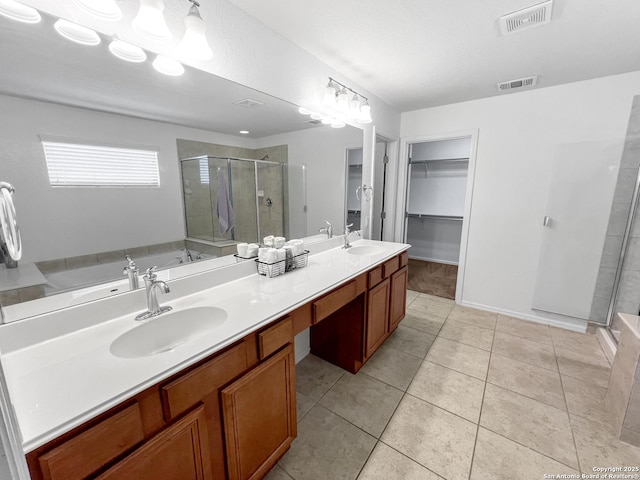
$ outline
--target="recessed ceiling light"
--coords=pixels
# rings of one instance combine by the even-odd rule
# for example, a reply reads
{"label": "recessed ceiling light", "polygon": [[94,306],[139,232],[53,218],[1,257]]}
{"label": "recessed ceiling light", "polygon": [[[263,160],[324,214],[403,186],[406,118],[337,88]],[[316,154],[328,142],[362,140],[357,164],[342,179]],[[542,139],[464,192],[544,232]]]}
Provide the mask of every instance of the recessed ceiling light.
{"label": "recessed ceiling light", "polygon": [[240,130],[239,133],[245,135],[249,134],[250,132],[247,130]]}
{"label": "recessed ceiling light", "polygon": [[59,34],[71,41],[84,45],[94,46],[100,44],[100,37],[95,31],[88,28],[63,19],[60,19],[55,22],[54,27]]}
{"label": "recessed ceiling light", "polygon": [[137,46],[121,40],[115,37],[109,45],[110,52],[115,56],[125,61],[137,63],[144,62],[147,58],[145,51],[141,48]]}
{"label": "recessed ceiling light", "polygon": [[171,58],[161,55],[157,55],[156,59],[153,62],[153,67],[159,72],[166,75],[171,76],[178,76],[182,75],[185,71],[183,65],[179,62]]}
{"label": "recessed ceiling light", "polygon": [[298,110],[299,113],[303,115],[310,115],[311,113],[312,112],[303,107],[299,107]]}
{"label": "recessed ceiling light", "polygon": [[115,0],[73,0],[74,4],[83,10],[94,16],[107,21],[119,21],[122,17],[122,13]]}
{"label": "recessed ceiling light", "polygon": [[14,0],[0,0],[0,14],[10,19],[26,23],[37,23],[41,21],[41,17],[38,11],[31,7],[21,4]]}

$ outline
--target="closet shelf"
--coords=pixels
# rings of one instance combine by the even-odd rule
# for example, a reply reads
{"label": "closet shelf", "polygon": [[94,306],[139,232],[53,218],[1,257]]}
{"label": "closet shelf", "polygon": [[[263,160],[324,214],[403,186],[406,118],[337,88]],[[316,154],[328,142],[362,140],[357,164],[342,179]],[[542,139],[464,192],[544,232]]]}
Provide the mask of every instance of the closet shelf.
{"label": "closet shelf", "polygon": [[431,159],[425,160],[411,159],[409,163],[412,164],[422,164],[434,162],[467,162],[469,161],[469,157],[460,157],[456,158],[445,158]]}
{"label": "closet shelf", "polygon": [[362,212],[359,210],[354,210],[350,209],[346,212],[352,214],[359,214]]}
{"label": "closet shelf", "polygon": [[351,168],[362,168],[363,166],[363,164],[349,164],[348,167]]}
{"label": "closet shelf", "polygon": [[407,212],[406,215],[407,218],[433,219],[437,219],[457,221],[462,221],[464,216],[446,215],[431,214],[411,213]]}

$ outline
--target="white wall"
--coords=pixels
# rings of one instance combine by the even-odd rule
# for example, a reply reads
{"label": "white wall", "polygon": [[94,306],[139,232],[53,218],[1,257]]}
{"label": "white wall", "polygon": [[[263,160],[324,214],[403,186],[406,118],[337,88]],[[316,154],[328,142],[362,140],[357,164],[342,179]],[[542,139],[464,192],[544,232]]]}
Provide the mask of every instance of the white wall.
{"label": "white wall", "polygon": [[257,140],[257,149],[263,146],[284,144],[288,144],[288,158],[289,164],[303,164],[307,166],[307,196],[308,200],[307,223],[307,235],[313,235],[328,221],[332,223],[335,234],[341,234],[344,228],[345,216],[346,156],[348,148],[362,147],[363,138],[362,131],[352,127],[348,127],[341,129],[335,129],[324,127],[319,127],[262,138]]}
{"label": "white wall", "polygon": [[[23,259],[27,261],[40,261],[178,240],[185,238],[183,206],[176,138],[249,147],[253,147],[252,141],[243,138],[117,115],[0,95],[0,180],[11,182],[16,187],[15,200],[24,248]],[[160,188],[53,188],[49,185],[47,169],[39,134],[106,142],[118,145],[137,145],[158,148],[160,169]]]}
{"label": "white wall", "polygon": [[462,303],[473,304],[532,319],[559,318],[530,310],[541,235],[542,223],[549,185],[554,148],[560,144],[602,140],[623,143],[633,97],[640,92],[640,72],[625,74],[548,88],[521,92],[492,98],[403,113],[400,133],[405,140],[414,136],[435,135],[479,128],[475,179],[462,299]]}

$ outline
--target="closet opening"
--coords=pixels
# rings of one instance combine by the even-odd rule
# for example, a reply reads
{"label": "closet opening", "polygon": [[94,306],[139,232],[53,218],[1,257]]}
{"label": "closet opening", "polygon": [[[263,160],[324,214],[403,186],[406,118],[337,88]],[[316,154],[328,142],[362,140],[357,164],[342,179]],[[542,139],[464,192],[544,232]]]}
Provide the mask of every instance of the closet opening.
{"label": "closet opening", "polygon": [[407,197],[405,213],[405,241],[413,246],[409,250],[409,289],[441,297],[455,300],[458,281],[458,268],[460,261],[462,235],[472,142],[471,136],[408,144]]}

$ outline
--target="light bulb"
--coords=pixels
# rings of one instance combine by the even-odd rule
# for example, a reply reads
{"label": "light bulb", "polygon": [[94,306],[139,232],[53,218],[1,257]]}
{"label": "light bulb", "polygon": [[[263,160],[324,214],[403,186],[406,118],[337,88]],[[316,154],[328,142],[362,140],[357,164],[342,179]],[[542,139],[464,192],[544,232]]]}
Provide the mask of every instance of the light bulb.
{"label": "light bulb", "polygon": [[360,107],[361,105],[357,95],[354,94],[350,103],[349,110],[349,115],[351,118],[355,118],[357,119],[360,115]]}
{"label": "light bulb", "polygon": [[163,14],[164,6],[163,0],[140,0],[140,8],[137,15],[133,20],[132,25],[135,31],[142,36],[150,40],[158,42],[166,43],[171,41],[172,35],[166,24]]}
{"label": "light bulb", "polygon": [[348,95],[346,89],[343,87],[341,91],[338,95],[336,101],[336,109],[341,112],[345,112],[348,111],[349,107]]}
{"label": "light bulb", "polygon": [[147,58],[146,54],[143,49],[137,46],[121,40],[115,37],[109,45],[110,52],[115,56],[125,61],[137,63],[144,62]]}
{"label": "light bulb", "polygon": [[159,72],[166,75],[171,76],[178,76],[183,75],[185,71],[183,65],[179,62],[171,58],[161,55],[157,55],[156,59],[153,62],[153,67]]}
{"label": "light bulb", "polygon": [[191,6],[188,14],[185,19],[185,24],[186,28],[185,33],[179,48],[182,55],[198,60],[206,60],[213,57],[213,53],[208,44],[206,37],[206,25],[202,18],[196,5]]}
{"label": "light bulb", "polygon": [[0,0],[0,14],[10,19],[26,23],[37,23],[41,21],[41,17],[38,11],[31,7],[21,4],[14,0]]}
{"label": "light bulb", "polygon": [[96,17],[110,21],[119,21],[122,17],[122,12],[114,0],[73,0],[74,4],[83,10]]}
{"label": "light bulb", "polygon": [[360,115],[357,120],[358,123],[366,124],[367,123],[372,123],[372,119],[370,111],[371,111],[371,107],[366,103],[360,107]]}
{"label": "light bulb", "polygon": [[334,86],[333,85],[332,81],[329,81],[328,85],[326,86],[323,101],[324,104],[330,107],[334,107],[335,106],[336,98],[336,90]]}
{"label": "light bulb", "polygon": [[95,31],[88,28],[63,19],[58,19],[54,25],[55,30],[61,35],[71,41],[84,45],[94,46],[100,44],[100,37]]}

